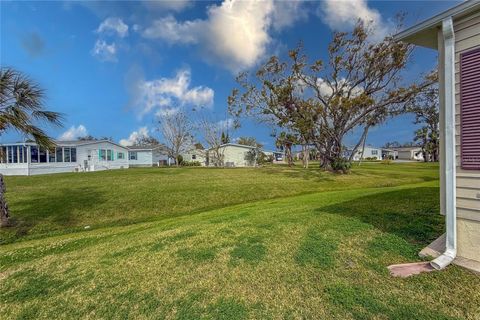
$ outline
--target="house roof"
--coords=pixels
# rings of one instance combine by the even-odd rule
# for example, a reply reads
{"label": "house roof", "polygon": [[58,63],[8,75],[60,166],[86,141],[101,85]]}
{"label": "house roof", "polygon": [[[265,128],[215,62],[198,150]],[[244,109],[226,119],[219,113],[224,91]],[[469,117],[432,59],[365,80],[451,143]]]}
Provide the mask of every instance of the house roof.
{"label": "house roof", "polygon": [[421,147],[417,146],[414,146],[410,147],[402,147],[394,148],[395,151],[409,151],[421,149]]}
{"label": "house roof", "polygon": [[127,149],[137,151],[151,151],[155,149],[162,149],[166,148],[162,145],[144,145],[142,146],[127,146]]}
{"label": "house roof", "polygon": [[[53,140],[54,144],[58,146],[79,146],[92,144],[103,143],[109,143],[117,146],[126,149],[126,147],[109,140],[70,140],[66,141],[60,140]],[[33,146],[38,145],[34,142],[17,142],[13,143],[8,143],[0,144],[1,145],[3,146],[8,145],[29,145]]]}
{"label": "house roof", "polygon": [[223,144],[219,147],[225,147],[230,146],[241,147],[251,149],[257,149],[257,147],[253,146],[239,144],[231,143],[225,143],[227,144]]}
{"label": "house roof", "polygon": [[402,41],[434,49],[438,49],[438,44],[437,33],[439,28],[441,28],[442,22],[445,18],[452,17],[454,21],[460,19],[475,12],[480,11],[480,0],[468,0],[452,8],[434,16],[407,29],[395,35],[395,40]]}

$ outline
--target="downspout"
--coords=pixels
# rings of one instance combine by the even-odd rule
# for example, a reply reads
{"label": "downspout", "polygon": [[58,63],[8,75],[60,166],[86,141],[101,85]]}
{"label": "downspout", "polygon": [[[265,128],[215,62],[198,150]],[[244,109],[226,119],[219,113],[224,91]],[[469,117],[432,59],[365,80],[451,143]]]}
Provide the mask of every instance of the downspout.
{"label": "downspout", "polygon": [[444,71],[445,69],[444,81],[445,135],[445,183],[444,187],[445,199],[446,225],[446,248],[444,253],[431,262],[431,266],[438,270],[444,269],[455,259],[457,250],[456,223],[456,166],[455,143],[455,41],[452,17],[449,17],[442,21],[442,31],[444,43]]}

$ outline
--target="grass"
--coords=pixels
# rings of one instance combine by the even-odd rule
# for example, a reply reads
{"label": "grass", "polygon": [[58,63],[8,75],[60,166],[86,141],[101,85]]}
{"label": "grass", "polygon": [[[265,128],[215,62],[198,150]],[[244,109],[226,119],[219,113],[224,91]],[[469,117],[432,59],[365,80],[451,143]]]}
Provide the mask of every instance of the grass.
{"label": "grass", "polygon": [[338,176],[312,168],[308,170],[276,166],[260,169],[170,168],[154,168],[104,171],[91,174],[80,174],[76,173],[26,177],[6,177],[7,197],[16,228],[0,231],[0,244],[10,243],[21,239],[29,239],[83,230],[87,226],[94,229],[111,226],[128,225],[135,223],[151,221],[191,214],[231,205],[317,192],[362,188],[394,186],[404,184],[435,180],[437,168],[429,165],[417,164],[380,166],[366,163],[356,168],[351,175]]}
{"label": "grass", "polygon": [[[308,174],[300,169],[277,168],[224,170],[194,169],[147,169],[76,175],[61,175],[26,178],[7,179],[11,207],[19,222],[28,225],[29,218],[36,218],[35,225],[25,233],[4,236],[11,243],[0,246],[0,312],[5,319],[79,318],[138,319],[465,319],[477,319],[480,312],[480,277],[453,265],[444,271],[423,274],[407,279],[391,278],[386,268],[389,264],[418,261],[417,251],[443,232],[443,219],[438,213],[438,167],[424,164],[387,165],[367,163],[348,176],[335,176],[311,170]],[[73,190],[80,184],[87,186],[85,179],[95,181],[103,192],[103,202],[72,209],[72,219],[66,224],[58,223],[58,213],[45,214],[61,206],[55,203],[42,202],[44,218],[37,210],[26,211],[24,201],[32,203],[38,194],[33,185],[46,189],[52,184],[53,199],[57,199],[61,182],[69,181]],[[159,190],[177,190],[188,202],[175,204],[169,197],[179,197],[175,192],[164,195],[151,193],[149,201],[133,203],[144,196],[138,187],[142,180],[156,182]],[[106,214],[95,225],[88,220],[92,212],[100,212],[101,206]],[[164,201],[162,210],[149,212],[156,201]],[[127,180],[135,186],[114,185],[113,180]],[[212,181],[212,196],[201,182]],[[120,197],[130,187],[135,191],[128,198]],[[87,230],[76,231],[87,222],[94,227]],[[201,196],[206,196],[206,203],[197,203]],[[178,176],[178,184],[169,179]]]}

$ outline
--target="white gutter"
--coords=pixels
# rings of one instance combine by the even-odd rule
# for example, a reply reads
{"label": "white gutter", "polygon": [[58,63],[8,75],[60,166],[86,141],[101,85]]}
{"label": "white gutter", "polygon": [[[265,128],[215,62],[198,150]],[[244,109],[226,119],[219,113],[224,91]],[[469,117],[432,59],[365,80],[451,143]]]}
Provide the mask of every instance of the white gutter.
{"label": "white gutter", "polygon": [[444,253],[431,262],[431,266],[438,270],[444,269],[455,259],[457,248],[456,225],[456,166],[455,143],[455,41],[452,17],[448,17],[443,20],[442,25],[442,29],[444,44],[444,67],[445,73],[444,77],[445,125],[445,176],[445,183],[444,187],[445,197],[446,225],[446,249]]}

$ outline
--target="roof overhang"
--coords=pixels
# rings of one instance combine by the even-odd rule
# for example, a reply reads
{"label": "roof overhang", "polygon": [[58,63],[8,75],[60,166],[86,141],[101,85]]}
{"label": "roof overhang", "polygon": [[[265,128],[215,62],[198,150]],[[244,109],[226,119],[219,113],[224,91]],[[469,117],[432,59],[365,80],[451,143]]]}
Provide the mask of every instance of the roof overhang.
{"label": "roof overhang", "polygon": [[409,28],[395,35],[395,39],[398,41],[402,41],[420,46],[434,49],[438,49],[438,39],[437,34],[442,25],[442,21],[446,18],[451,17],[454,21],[462,18],[477,11],[480,11],[480,0],[468,0],[456,6],[433,17]]}

